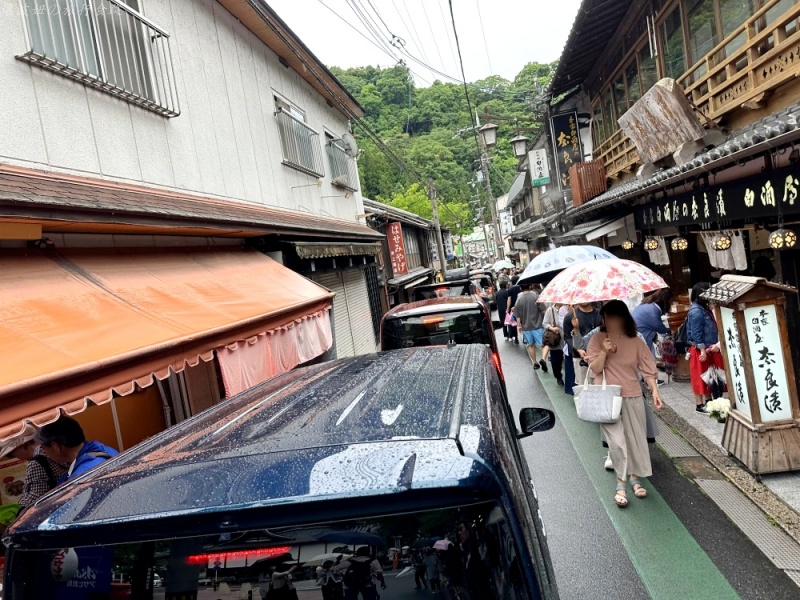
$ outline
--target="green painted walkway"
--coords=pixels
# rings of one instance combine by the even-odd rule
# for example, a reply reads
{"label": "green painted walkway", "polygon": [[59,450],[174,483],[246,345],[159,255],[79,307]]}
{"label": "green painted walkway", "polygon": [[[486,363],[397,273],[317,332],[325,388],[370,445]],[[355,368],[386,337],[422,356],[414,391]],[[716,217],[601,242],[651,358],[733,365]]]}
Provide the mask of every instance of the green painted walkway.
{"label": "green painted walkway", "polygon": [[648,491],[647,499],[637,499],[628,488],[629,503],[626,509],[617,508],[613,498],[616,481],[613,473],[604,471],[598,460],[599,429],[597,425],[580,421],[576,416],[572,397],[565,394],[550,375],[539,377],[550,398],[557,414],[582,464],[649,595],[655,600],[692,599],[725,600],[739,598],[738,594],[680,521],[657,491],[647,481],[643,482]]}

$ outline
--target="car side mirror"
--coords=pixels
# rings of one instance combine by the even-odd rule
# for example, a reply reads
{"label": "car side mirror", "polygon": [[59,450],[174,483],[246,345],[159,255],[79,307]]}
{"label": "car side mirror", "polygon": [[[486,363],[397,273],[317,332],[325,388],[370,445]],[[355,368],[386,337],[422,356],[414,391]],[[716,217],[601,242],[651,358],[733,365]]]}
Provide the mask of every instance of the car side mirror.
{"label": "car side mirror", "polygon": [[542,408],[522,408],[519,414],[519,420],[522,433],[518,434],[518,438],[523,438],[535,433],[547,431],[554,427],[556,420],[555,414],[550,410]]}

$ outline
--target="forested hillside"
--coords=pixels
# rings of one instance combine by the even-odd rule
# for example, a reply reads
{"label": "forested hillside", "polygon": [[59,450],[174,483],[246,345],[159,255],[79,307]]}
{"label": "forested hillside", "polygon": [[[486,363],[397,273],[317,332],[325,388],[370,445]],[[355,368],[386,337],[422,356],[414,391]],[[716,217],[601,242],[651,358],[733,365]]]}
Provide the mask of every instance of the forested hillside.
{"label": "forested hillside", "polygon": [[[359,163],[363,195],[430,218],[431,211],[423,180],[433,179],[441,201],[446,205],[441,212],[442,222],[454,230],[459,222],[463,230],[470,229],[474,221],[474,211],[469,204],[475,193],[470,184],[478,167],[478,150],[470,127],[475,122],[468,109],[463,84],[436,81],[428,87],[417,87],[407,69],[401,65],[389,68],[361,67],[344,70],[332,67],[335,74],[366,110],[365,124],[409,166],[412,173],[403,172],[356,126],[355,134],[363,151]],[[556,64],[528,63],[511,82],[496,75],[470,84],[469,91],[473,109],[479,112],[528,120],[542,113],[542,97]],[[490,176],[495,197],[506,193],[516,174],[517,159],[513,155],[509,142],[515,135],[512,121],[496,121],[500,127],[497,146],[490,151],[492,158]]]}

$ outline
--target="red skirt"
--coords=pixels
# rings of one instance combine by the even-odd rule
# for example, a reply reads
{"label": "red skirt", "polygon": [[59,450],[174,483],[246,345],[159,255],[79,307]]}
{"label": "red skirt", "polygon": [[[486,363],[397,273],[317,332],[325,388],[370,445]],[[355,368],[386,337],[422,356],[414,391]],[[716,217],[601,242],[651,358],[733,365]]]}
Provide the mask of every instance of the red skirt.
{"label": "red skirt", "polygon": [[707,352],[707,358],[704,362],[700,360],[700,351],[692,346],[689,351],[690,353],[689,365],[692,390],[694,394],[705,396],[712,393],[710,388],[703,380],[701,375],[712,365],[724,370],[724,366],[722,356],[720,352]]}

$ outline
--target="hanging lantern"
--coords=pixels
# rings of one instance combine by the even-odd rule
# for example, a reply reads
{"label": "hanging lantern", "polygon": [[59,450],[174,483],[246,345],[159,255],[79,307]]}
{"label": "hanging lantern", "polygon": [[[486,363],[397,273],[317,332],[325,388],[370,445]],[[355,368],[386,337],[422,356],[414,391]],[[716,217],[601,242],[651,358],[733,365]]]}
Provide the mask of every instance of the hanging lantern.
{"label": "hanging lantern", "polygon": [[770,247],[776,250],[780,250],[793,248],[796,245],[797,237],[796,233],[792,230],[785,229],[782,227],[771,233],[768,240]]}
{"label": "hanging lantern", "polygon": [[658,249],[659,245],[659,243],[657,239],[653,238],[648,238],[644,243],[644,249],[648,251],[653,251]]}
{"label": "hanging lantern", "polygon": [[723,251],[727,250],[731,248],[732,242],[731,237],[726,233],[721,233],[715,240],[713,246],[714,250],[719,251]]}
{"label": "hanging lantern", "polygon": [[530,139],[522,135],[518,135],[510,141],[514,154],[518,158],[524,157],[527,152],[527,144]]}
{"label": "hanging lantern", "polygon": [[487,123],[480,128],[479,131],[483,139],[484,143],[487,147],[493,147],[496,143],[497,134],[498,126],[491,123]]}
{"label": "hanging lantern", "polygon": [[634,242],[630,239],[626,239],[622,244],[622,248],[625,250],[631,250],[634,246]]}
{"label": "hanging lantern", "polygon": [[684,251],[688,249],[688,240],[684,237],[680,236],[675,238],[671,241],[671,247],[673,251]]}

